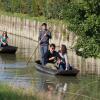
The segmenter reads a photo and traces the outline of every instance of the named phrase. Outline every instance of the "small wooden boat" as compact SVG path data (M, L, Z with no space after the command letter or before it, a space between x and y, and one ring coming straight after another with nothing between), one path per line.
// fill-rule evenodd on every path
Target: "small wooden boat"
M17 49L17 47L13 46L7 46L5 47L0 47L0 53L7 53L12 54L16 53Z
M35 67L37 70L42 72L45 73L53 75L57 75L66 76L76 76L79 72L80 71L75 68L71 68L70 70L66 70L62 71L56 70L49 68L48 69L45 65L45 67L41 65L40 61L38 60L39 61L35 61Z

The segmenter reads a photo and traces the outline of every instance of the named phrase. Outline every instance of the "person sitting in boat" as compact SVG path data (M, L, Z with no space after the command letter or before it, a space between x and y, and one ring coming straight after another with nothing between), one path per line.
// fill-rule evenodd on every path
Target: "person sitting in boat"
M0 43L1 47L9 46L8 45L8 38L7 33L8 32L4 31L0 39Z
M62 70L68 70L69 69L69 65L67 53L67 49L65 45L62 44L60 50L58 52L61 58L61 60L59 60L59 69Z
M59 56L58 52L55 51L56 46L54 46L56 45L52 43L51 45L50 43L49 49L46 53L44 57L45 59L45 63L46 67L48 67L54 69L58 69L56 68L57 66L56 65L58 57L60 60L60 54Z

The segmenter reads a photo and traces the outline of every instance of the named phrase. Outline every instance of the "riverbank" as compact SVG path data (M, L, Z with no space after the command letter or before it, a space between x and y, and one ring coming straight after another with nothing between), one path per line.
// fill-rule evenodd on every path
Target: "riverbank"
M66 24L67 23L63 20L53 19L47 19L47 18L43 16L37 17L29 16L28 14L14 13L8 12L0 11L0 14L3 15L8 16L19 17L23 19L23 18L31 20L34 20L42 22L46 22L59 24L60 23Z
M15 89L10 86L6 85L7 84L3 85L5 84L0 84L0 100L38 100L36 97L36 96L29 95L27 94L28 95L24 94L24 93L22 89Z

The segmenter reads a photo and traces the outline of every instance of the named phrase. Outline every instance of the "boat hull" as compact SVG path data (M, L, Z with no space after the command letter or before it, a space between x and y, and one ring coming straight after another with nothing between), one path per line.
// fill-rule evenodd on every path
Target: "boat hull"
M66 76L76 76L79 72L80 71L75 68L70 69L72 70L67 70L61 71L48 68L45 66L45 67L40 64L39 61L36 61L35 63L35 67L37 70L42 72L45 73L53 75L57 75Z
M12 54L16 53L17 49L17 47L11 46L7 46L5 47L0 47L0 53L7 53Z

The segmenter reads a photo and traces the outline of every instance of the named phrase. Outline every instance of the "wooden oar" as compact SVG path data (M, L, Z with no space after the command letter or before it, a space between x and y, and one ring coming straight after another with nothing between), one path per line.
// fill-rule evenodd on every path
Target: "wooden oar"
M36 51L39 46L39 42L32 54L29 58L28 62L27 60L27 65L28 65L32 57Z

